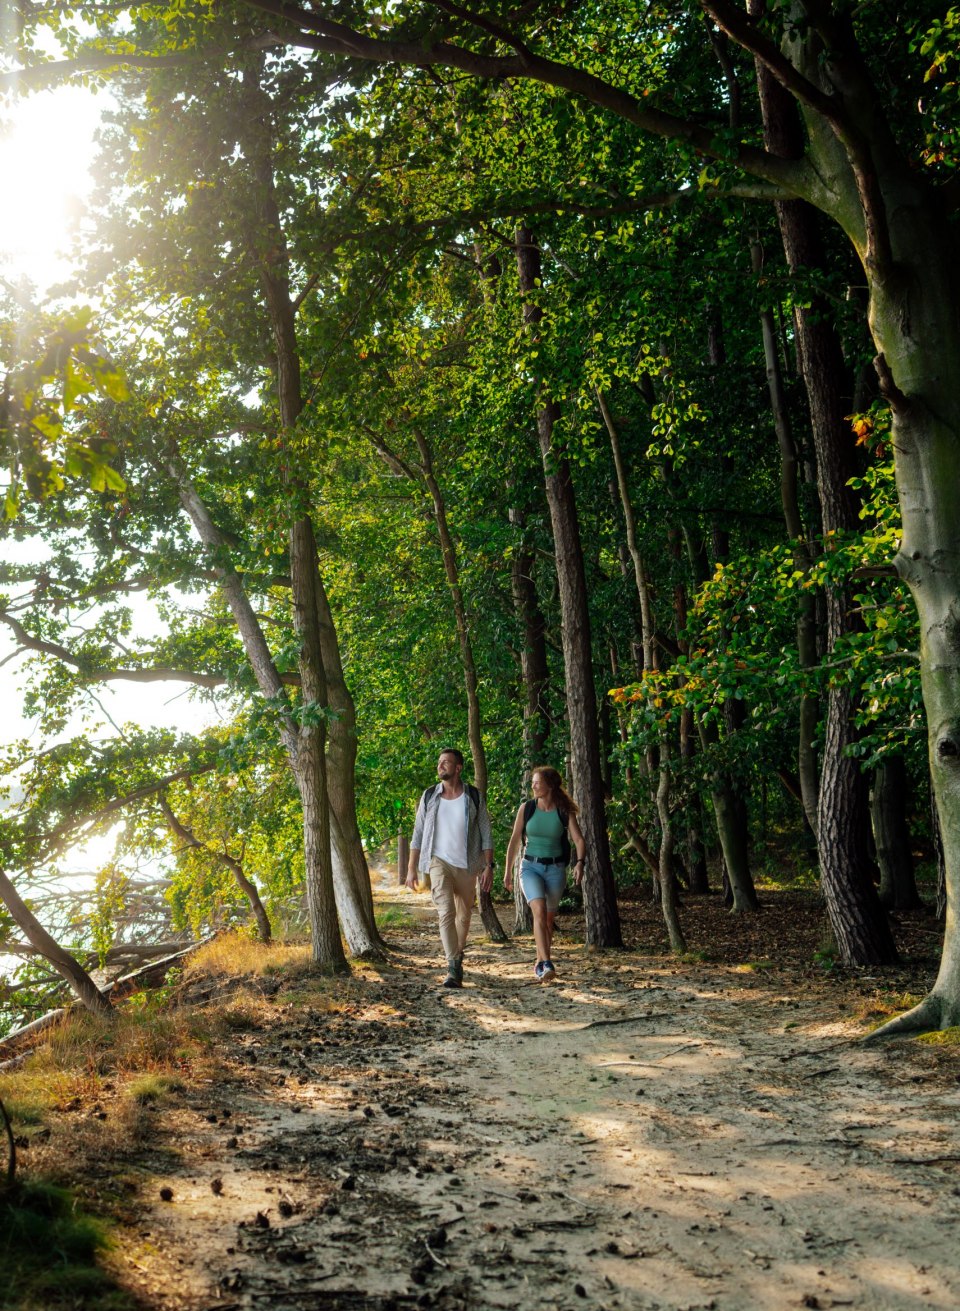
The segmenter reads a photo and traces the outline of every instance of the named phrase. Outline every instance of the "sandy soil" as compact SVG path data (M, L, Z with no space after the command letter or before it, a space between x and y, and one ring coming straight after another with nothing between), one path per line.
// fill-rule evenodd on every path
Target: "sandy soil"
M186 1311L306 1308L617 1308L736 1311L786 1307L955 1308L960 1304L960 1144L956 1069L932 1049L902 1043L867 1049L852 1042L863 1026L839 1020L830 995L784 987L784 977L625 953L592 957L571 943L557 945L558 980L548 988L534 982L529 944L471 945L463 991L442 990L439 947L427 898L406 896L419 914L387 967L367 968L349 983L346 1009L317 1013L294 1003L278 1006L271 1027L241 1032L224 1058L223 1080L156 1114L151 1151L138 1162L139 1227L115 1261L124 1283L139 1289L149 1305Z

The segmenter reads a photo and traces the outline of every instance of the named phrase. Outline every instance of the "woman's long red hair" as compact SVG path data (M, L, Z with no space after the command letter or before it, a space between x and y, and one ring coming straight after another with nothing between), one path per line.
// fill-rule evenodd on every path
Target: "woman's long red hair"
M579 807L567 793L564 788L562 777L556 769L547 765L537 765L531 772L531 780L534 774L539 774L542 780L549 788L552 802L558 810L562 809L569 816L577 816Z

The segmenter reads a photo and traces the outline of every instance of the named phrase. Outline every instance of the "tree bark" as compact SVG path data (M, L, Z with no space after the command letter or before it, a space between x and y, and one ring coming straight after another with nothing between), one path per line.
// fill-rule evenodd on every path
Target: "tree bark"
M574 490L569 462L554 447L554 432L560 409L556 403L542 387L538 396L537 429L554 540L561 609L567 707L570 736L571 767L577 790L581 824L586 846L586 871L582 882L588 947L621 947L622 937L607 833L593 670L588 596ZM540 252L531 231L521 227L515 236L520 290L524 301L523 318L529 332L534 338L543 313L533 299L540 282L541 268Z
M907 774L903 756L895 755L884 758L874 771L870 800L871 818L880 876L879 897L885 908L892 910L912 910L922 906L915 878L907 813Z

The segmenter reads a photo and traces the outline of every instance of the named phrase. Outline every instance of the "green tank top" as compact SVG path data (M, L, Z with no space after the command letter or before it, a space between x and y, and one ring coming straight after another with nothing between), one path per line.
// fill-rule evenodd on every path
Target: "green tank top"
M559 857L562 853L562 843L563 825L557 810L544 811L537 807L526 824L526 855L530 857Z

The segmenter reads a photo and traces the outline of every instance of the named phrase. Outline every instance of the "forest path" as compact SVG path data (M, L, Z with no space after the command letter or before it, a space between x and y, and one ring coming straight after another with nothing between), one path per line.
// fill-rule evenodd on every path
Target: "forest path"
M960 1267L955 1228L960 1210L959 1085L947 1081L931 1050L902 1044L872 1049L851 1044L857 1026L836 1021L836 999L749 971L683 964L629 953L591 955L558 943L556 984L536 984L528 944L470 945L463 990L442 990L435 925L427 916L398 943L390 965L358 971L337 1001L279 1004L270 1024L241 1029L224 1057L224 1082L156 1115L150 1159L142 1161L139 1231L117 1262L151 1304L190 1311L321 1308L610 1308L739 1311L793 1307L956 1308L960 1303ZM173 1202L159 1201L161 1182L173 1188Z

